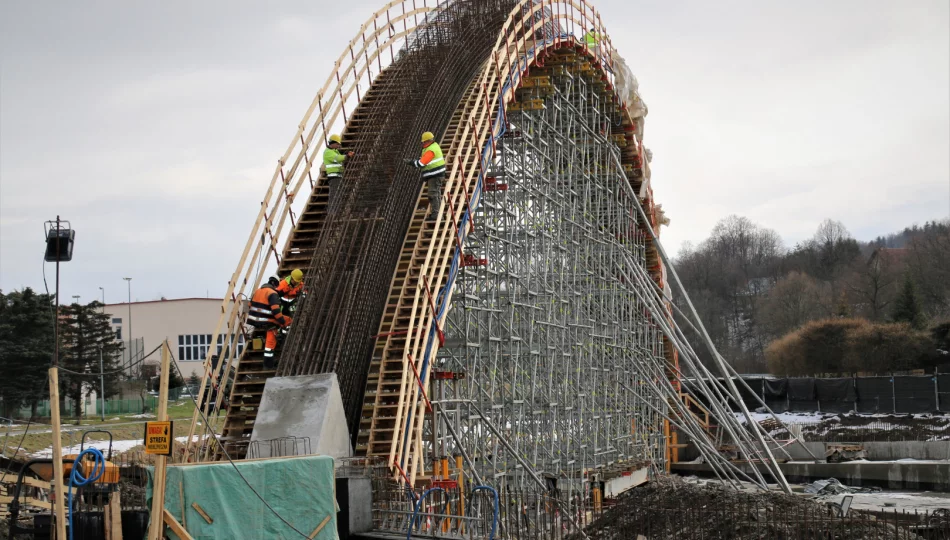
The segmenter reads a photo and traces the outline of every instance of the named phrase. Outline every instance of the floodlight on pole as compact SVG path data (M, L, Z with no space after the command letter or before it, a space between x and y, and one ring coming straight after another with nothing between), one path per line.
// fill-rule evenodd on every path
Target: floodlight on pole
M57 216L55 221L48 221L45 228L46 246L44 261L56 262L56 275L54 329L54 349L52 366L49 370L50 400L53 455L53 475L55 500L53 506L56 534L56 538L66 538L66 519L64 483L64 469L62 461L62 437L60 417L58 368L59 358L59 316L60 262L67 262L72 259L75 231L70 228L70 223Z

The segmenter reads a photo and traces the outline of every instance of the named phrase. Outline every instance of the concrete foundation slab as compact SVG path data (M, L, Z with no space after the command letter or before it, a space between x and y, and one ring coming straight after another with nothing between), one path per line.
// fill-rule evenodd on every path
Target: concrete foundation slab
M339 385L336 374L320 374L288 377L275 377L267 380L253 431L250 439L256 453L255 457L272 457L272 448L287 446L267 444L266 442L288 437L309 438L309 453L341 458L353 456Z

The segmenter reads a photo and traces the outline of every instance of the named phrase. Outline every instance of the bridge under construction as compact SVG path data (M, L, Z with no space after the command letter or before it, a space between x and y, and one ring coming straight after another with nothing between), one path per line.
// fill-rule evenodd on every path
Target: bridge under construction
M405 529L406 515L430 496L459 513L472 486L494 494L496 509L525 505L504 528L503 536L554 537L558 531L584 526L589 506L636 474L662 475L688 436L725 483L750 480L764 487L767 477L755 471L750 478L730 463L722 448L765 463L774 481L785 484L770 452L779 445L756 427L741 426L727 405L738 393L726 362L711 348L718 374L701 364L674 320L671 289L677 280L659 241L660 226L667 223L653 196L649 150L643 145L646 110L633 75L611 40L606 23L589 2L569 0L409 0L391 2L372 15L342 52L279 159L230 282L215 336L223 336L222 354L206 362L195 420L184 455L188 462L248 458L266 383L271 378L335 373L353 453L381 471L373 496L390 501L378 508L377 525ZM246 300L274 271L282 275L303 269L307 294L297 304L292 327L279 348L276 370L265 368L261 349L237 346L245 335ZM441 208L432 222L425 219L429 203L418 171L402 163L419 155L419 134L431 130L445 152L447 171ZM342 133L342 147L350 152L341 189L331 199L320 156L331 133ZM701 404L680 387L686 371L713 401ZM444 522L438 532L451 536L475 531L477 524L461 520Z

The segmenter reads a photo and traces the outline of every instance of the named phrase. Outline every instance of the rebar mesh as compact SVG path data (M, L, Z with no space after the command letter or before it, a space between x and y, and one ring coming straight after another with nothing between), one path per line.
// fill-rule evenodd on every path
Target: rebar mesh
M328 213L330 224L319 237L308 270L307 287L312 293L298 306L293 327L284 344L277 375L283 376L334 372L338 376L351 435L355 442L373 345L370 337L376 332L386 301L389 285L422 184L419 172L401 163L403 158L417 158L420 151L419 135L426 130L441 136L465 91L485 61L501 26L516 3L511 0L455 0L442 5L410 38L394 64L383 72L350 120L344 139L344 148L355 151L355 157L347 162L342 192L331 201Z

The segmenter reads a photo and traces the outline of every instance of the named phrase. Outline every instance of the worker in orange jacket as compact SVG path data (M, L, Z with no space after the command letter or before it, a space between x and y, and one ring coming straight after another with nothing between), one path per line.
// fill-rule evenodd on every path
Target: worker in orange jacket
M298 297L303 291L303 283L304 273L299 269L294 269L289 276L281 280L277 287L277 291L281 294L282 312L289 315Z
M274 351L277 345L277 333L279 328L285 328L290 326L292 319L282 313L280 295L277 290L279 284L276 277L271 277L268 282L255 292L251 299L247 321L258 331L266 331L266 336L264 354L264 369L274 369L276 366L274 358Z

